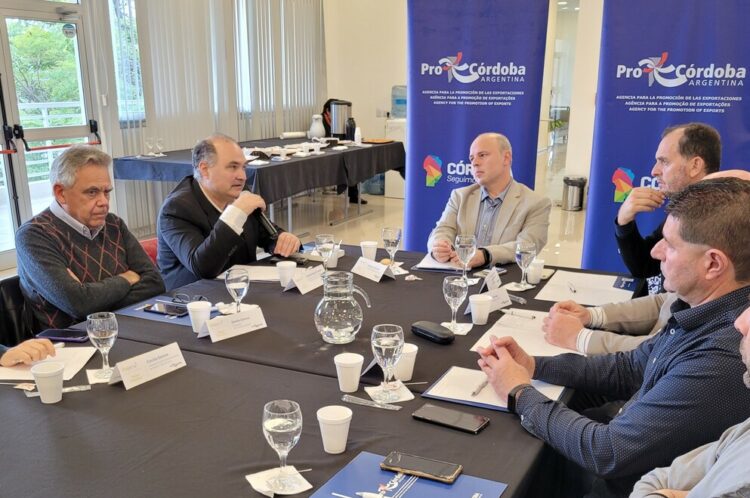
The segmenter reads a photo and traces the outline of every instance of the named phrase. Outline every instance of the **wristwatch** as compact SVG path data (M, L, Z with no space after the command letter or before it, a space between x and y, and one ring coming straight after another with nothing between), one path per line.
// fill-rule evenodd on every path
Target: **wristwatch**
M531 384L525 383L526 384L521 384L514 387L509 393L507 399L507 405L509 413L516 413L516 395L526 388L533 387Z
M483 248L485 247L480 247L479 250L483 253L484 259L485 260L484 267L489 267L491 264L491 256L488 250L489 249Z

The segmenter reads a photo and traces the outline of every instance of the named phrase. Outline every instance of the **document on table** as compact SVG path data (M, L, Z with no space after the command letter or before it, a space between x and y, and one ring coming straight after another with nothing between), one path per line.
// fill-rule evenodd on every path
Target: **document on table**
M608 303L625 301L632 298L632 291L615 287L617 276L574 272L558 270L544 285L541 291L536 295L535 299L555 302L572 300L582 305L597 306Z
M549 313L511 308L509 313L518 312L524 316L516 316L509 314L504 315L469 349L475 351L490 344L490 336L502 337L507 336L513 337L516 341L530 356L553 356L565 353L571 353L582 354L577 352L550 344L546 341L542 330L543 320Z
M274 266L267 266L235 265L229 269L243 269L248 272L249 280L253 282L278 282L279 278L278 269ZM223 280L225 277L226 271L216 277L217 280Z
M507 411L507 399L501 399L491 386L487 385L478 392L476 396L471 395L488 377L480 370L453 366L421 396L457 403L502 411ZM553 400L558 400L564 388L563 386L558 386L532 379L532 385L544 395Z
M94 354L97 350L93 347L66 347L68 348L56 349L55 357L48 357L45 361L63 362L65 366L63 375L63 379L67 381L73 378L84 366ZM33 380L33 376L31 373L31 365L18 365L11 367L0 367L0 380Z
M452 272L462 272L462 268L450 262L442 263L436 260L428 253L418 264L412 267L412 270L419 270Z

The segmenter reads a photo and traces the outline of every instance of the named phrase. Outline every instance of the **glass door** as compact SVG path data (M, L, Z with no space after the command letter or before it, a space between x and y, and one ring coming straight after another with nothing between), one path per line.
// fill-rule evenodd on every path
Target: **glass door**
M86 143L93 140L89 120L94 119L82 31L82 23L77 10L70 10L62 20L59 14L32 13L0 9L0 69L4 108L4 124L16 131L15 144L19 152L5 156L0 184L0 269L15 265L13 234L17 226L48 207L53 198L49 177L51 162L71 143ZM22 131L26 143L19 138Z

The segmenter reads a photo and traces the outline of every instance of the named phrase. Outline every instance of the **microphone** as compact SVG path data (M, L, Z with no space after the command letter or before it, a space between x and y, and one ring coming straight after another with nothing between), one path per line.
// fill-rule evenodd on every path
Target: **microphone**
M272 240L276 240L279 236L279 232L271 221L264 212L260 209L256 209L252 215L256 217L263 228L268 234Z

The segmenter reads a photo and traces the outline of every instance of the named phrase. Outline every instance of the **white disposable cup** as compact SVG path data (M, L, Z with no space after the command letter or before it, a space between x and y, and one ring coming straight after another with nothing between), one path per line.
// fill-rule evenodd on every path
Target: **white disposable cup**
M355 392L358 390L359 380L364 359L362 355L354 353L341 353L334 357L339 385L341 391L347 393Z
M278 271L280 284L282 287L286 287L287 285L292 279L296 270L297 264L292 261L282 261L276 263L276 267Z
M31 368L31 372L34 378L42 403L47 404L58 403L62 398L63 374L65 365L60 362L54 362L50 361L35 364Z
M535 259L529 266L527 273L527 281L531 284L538 284L541 280L542 273L544 269L544 259Z
M207 301L192 301L187 304L187 308L194 333L199 333L204 326L205 322L209 320L212 304Z
M377 241L361 241L360 245L363 257L370 260L375 260L377 252Z
M329 269L336 268L338 264L338 249L339 251L338 245L337 245L334 250L331 254L328 260L327 265L327 269Z
M485 294L474 294L469 297L473 323L479 325L483 325L487 323L490 310L493 299L492 296Z
M336 405L331 405L320 408L317 412L317 416L320 427L321 435L325 452L331 454L339 454L345 451L352 414L352 410L348 407Z
M401 381L408 381L412 379L415 362L418 350L418 346L410 343L404 343L401 355L395 366L395 378Z

